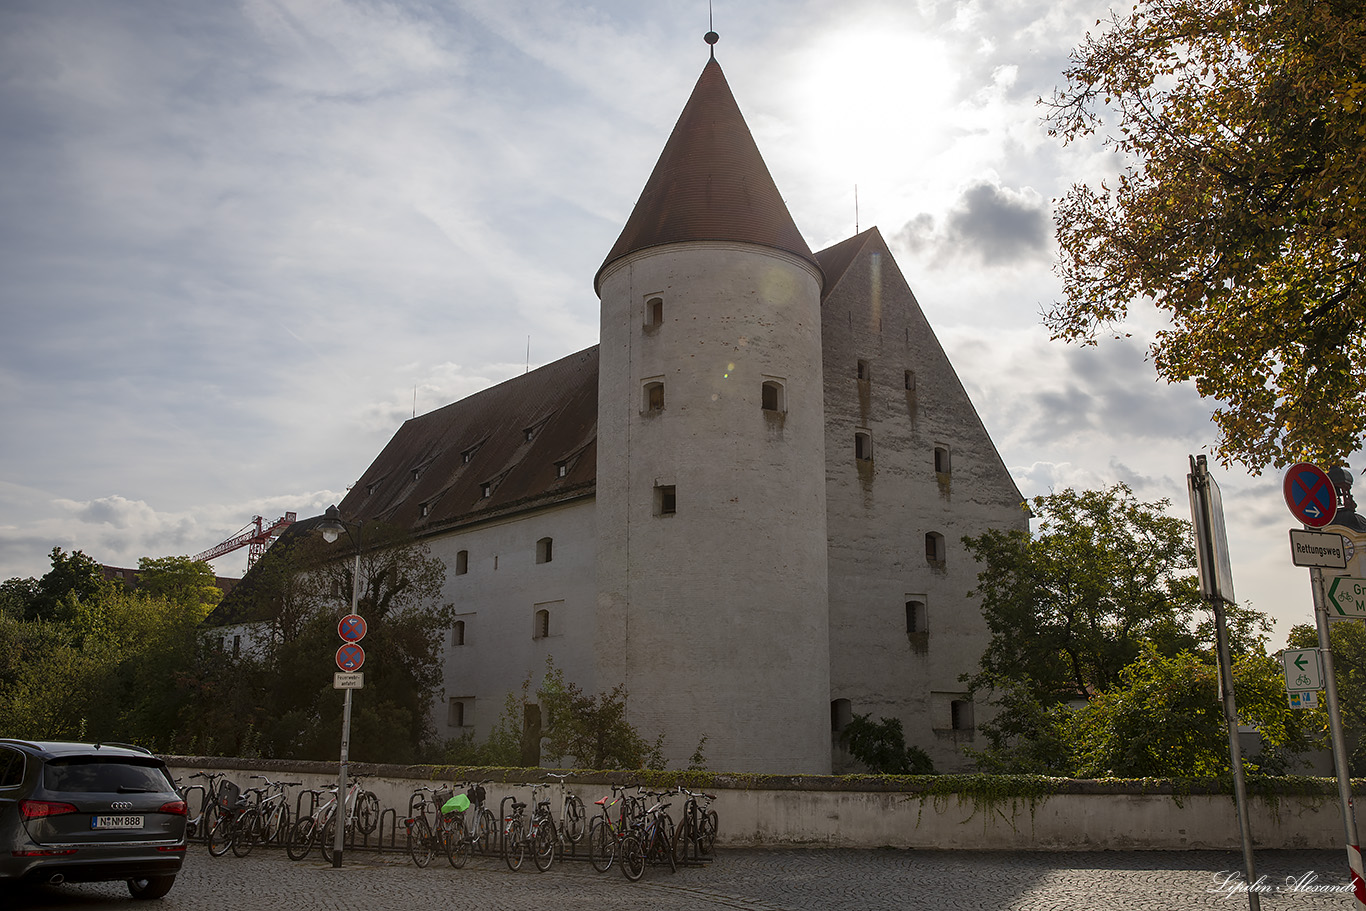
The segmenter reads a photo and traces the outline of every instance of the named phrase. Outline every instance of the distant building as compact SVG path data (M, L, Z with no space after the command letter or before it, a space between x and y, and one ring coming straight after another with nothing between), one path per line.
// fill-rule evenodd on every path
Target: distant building
M631 216L594 279L601 301L601 343L405 423L339 504L342 515L410 527L447 564L447 593L460 615L447 637L444 699L433 717L439 734L489 733L510 694L551 655L567 677L591 693L626 683L630 718L648 738L663 731L671 767L683 767L703 737L711 770L817 774L849 767L836 734L856 712L901 719L909 743L926 749L941 770L960 768L980 720L958 677L973 670L989 639L985 622L968 596L978 568L960 544L962 536L1028 526L1020 494L881 236L874 228L813 254L786 210L715 58L706 65Z

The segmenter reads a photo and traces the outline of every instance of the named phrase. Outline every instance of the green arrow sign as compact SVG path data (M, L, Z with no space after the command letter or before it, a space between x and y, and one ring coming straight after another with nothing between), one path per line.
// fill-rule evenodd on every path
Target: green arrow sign
M1366 618L1366 579L1347 577L1334 577L1328 593L1328 615L1330 619Z
M1316 649L1284 650L1281 655L1285 672L1286 688L1288 692L1307 691L1315 691L1323 687L1321 668Z

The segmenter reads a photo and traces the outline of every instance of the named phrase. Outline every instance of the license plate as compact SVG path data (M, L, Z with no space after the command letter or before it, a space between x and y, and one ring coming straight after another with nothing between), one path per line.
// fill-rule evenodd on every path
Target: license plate
M91 828L95 830L112 829L141 829L144 825L144 817L140 815L123 815L119 816L97 816L92 819Z

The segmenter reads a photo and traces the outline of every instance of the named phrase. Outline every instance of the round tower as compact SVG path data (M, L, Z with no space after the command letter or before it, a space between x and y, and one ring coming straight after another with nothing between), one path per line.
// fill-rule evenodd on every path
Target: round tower
M594 280L602 303L597 454L598 597L596 663L602 688L625 682L630 719L647 738L663 732L669 767L685 767L701 741L707 768L718 771L817 773L829 772L829 655L824 417L820 327L821 269L792 221L714 57L709 60L621 236Z

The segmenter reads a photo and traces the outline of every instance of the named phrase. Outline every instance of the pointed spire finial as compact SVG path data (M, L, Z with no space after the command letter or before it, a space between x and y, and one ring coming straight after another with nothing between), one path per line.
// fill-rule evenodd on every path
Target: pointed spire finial
M709 31L704 35L704 40L710 47L711 58L715 60L715 45L719 40L719 36L715 31L713 27L712 4L709 0Z

